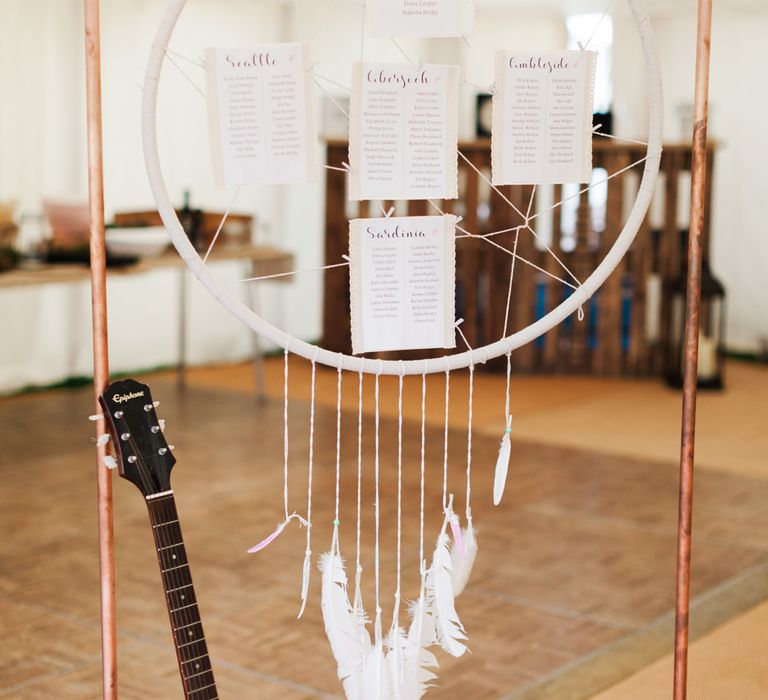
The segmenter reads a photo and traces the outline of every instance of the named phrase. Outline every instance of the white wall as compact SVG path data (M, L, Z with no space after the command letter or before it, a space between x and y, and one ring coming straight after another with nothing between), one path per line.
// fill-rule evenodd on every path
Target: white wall
M78 197L85 193L83 182L86 175L84 153L85 149L82 26L79 0L37 0L34 4L24 0L3 0L0 4L0 200L16 199L23 211L39 211L41 193L59 197Z

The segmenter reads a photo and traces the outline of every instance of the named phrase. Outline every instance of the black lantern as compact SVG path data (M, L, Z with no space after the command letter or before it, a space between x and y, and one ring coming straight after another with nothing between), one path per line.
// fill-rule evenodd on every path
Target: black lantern
M725 288L712 272L706 257L702 265L701 302L698 369L698 388L719 390L724 388L725 345ZM685 345L685 322L687 265L684 265L680 277L670 286L671 304L669 339L666 361L666 373L668 384L679 388L683 384Z

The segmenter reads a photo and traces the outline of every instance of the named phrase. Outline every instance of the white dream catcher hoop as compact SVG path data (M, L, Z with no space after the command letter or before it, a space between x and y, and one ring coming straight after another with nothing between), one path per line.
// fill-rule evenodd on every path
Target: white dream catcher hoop
M503 356L540 337L577 311L590 299L610 275L630 248L645 218L654 193L662 154L663 106L661 73L651 24L642 0L627 0L637 27L645 63L647 80L649 133L646 157L629 167L645 164L635 203L616 242L589 278L584 281L559 305L536 322L496 342L461 353L438 358L404 361L405 375L419 375L426 370L427 374L462 369ZM252 330L283 348L290 347L291 353L333 368L398 376L404 371L400 361L383 361L375 367L358 357L331 352L296 338L269 323L231 294L209 273L203 260L190 242L179 220L166 188L158 151L156 110L160 77L174 29L187 0L170 0L153 43L145 74L142 107L143 146L148 178L160 215L178 253L195 276L220 304Z
M641 0L627 0L637 26L646 68L649 131L646 156L607 178L614 177L645 164L635 202L615 243L591 275L581 283L568 269L576 284L565 283L573 290L557 307L530 325L507 336L489 344L454 354L417 360L373 360L332 352L303 341L270 324L232 295L212 276L185 233L167 191L158 152L156 112L161 71L170 51L168 47L186 0L170 0L151 49L144 82L142 116L143 146L149 182L161 217L175 247L189 269L215 299L246 326L285 350L284 522L252 551L264 549L294 518L306 527L306 546L303 571L301 612L307 604L312 557L312 479L314 462L316 365L320 363L337 370L336 477L336 509L330 551L321 558L323 619L347 698L354 700L398 698L403 700L420 699L434 679L437 660L429 649L436 646L455 657L466 652L466 635L454 605L468 581L478 548L471 511L472 423L473 381L476 366L496 358L507 357L507 391L505 413L505 433L497 465L493 496L494 503L501 501L510 455L511 419L509 401L510 353L544 334L581 309L607 279L630 248L647 215L656 184L662 152L662 90L660 70L650 22ZM381 375L398 376L397 529L397 571L393 619L389 630L383 628L379 581L379 387ZM420 530L419 539L420 589L410 609L411 622L407 630L401 625L401 508L403 458L403 422L402 403L404 378L410 375L421 376ZM341 392L343 372L358 375L357 551L353 601L348 596L348 580L339 545L339 522L341 429ZM375 602L372 638L360 591L360 486L362 475L362 376L373 375L375 383ZM288 359L290 352L312 362L307 509L304 517L288 511ZM424 518L426 375L445 373L445 430L442 484L443 523L429 565L424 556ZM469 398L467 435L465 528L453 510L453 498L448 492L448 411L451 371L469 368ZM540 214L523 213L493 185L492 189L525 219L523 228L536 235L529 223ZM459 228L466 237L484 238L512 256L510 294L517 255L487 238Z

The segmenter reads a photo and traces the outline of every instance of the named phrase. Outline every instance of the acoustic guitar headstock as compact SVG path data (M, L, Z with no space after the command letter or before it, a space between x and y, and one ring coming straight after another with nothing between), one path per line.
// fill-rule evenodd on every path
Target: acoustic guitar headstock
M157 416L149 387L131 379L115 381L100 395L100 400L115 450L120 475L135 484L146 497L170 490L170 473L176 461L164 437L161 423Z

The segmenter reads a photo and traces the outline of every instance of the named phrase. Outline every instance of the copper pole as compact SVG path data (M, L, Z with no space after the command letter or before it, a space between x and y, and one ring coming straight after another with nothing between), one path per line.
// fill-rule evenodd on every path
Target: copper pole
M701 299L702 247L705 213L707 174L707 139L712 0L699 0L698 9L697 50L695 88L691 207L688 253L687 288L681 454L676 592L676 620L673 700L684 700L687 696L687 667L688 659L692 513L698 356Z
M99 0L84 0L88 145L88 165L90 228L89 232L91 277L94 381L94 399L97 413L102 413L97 399L108 383L109 376L104 209L101 92ZM103 695L104 700L117 700L117 670L115 580L112 486L112 474L105 465L105 447L98 447L97 482L100 580ZM106 433L103 419L97 422L97 435Z

